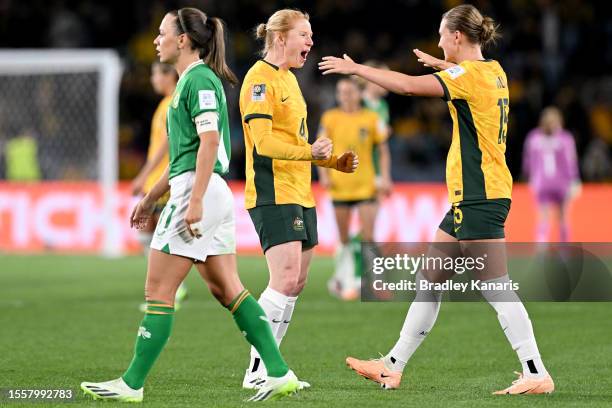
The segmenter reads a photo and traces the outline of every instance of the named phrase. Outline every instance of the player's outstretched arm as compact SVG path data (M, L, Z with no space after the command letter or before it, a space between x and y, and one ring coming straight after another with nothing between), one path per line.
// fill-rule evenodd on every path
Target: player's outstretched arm
M337 74L356 75L376 84L392 92L404 95L409 95L439 97L444 97L444 91L439 81L432 75L416 76L412 76L393 71L380 69L360 64L355 63L348 55L344 54L343 58L328 56L324 57L319 64L319 68L323 75L332 74Z
M438 71L447 69L452 67L456 65L456 64L439 59L432 56L418 49L414 49L413 52L418 57L418 62L422 63L426 67L430 67Z
M266 118L256 118L249 121L254 144L258 154L275 159L303 161L326 160L331 157L332 145L331 141L327 138L320 138L311 145L307 143L300 145L296 145L285 142L274 137L272 130L272 124L270 120Z

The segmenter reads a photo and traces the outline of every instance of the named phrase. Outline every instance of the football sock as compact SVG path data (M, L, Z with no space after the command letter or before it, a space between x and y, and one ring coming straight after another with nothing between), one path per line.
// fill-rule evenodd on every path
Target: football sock
M513 290L481 290L483 296L496 311L498 319L511 346L516 353L523 367L523 375L526 377L542 377L548 374L542 362L535 338L531 322L524 306L520 299ZM507 274L499 278L485 281L483 283L509 283L509 278Z
M260 306L263 310L268 318L270 327L275 338L281 324L286 306L289 297L269 287L267 287L262 293L258 301ZM260 357L255 347L252 347L249 368L252 372L257 371L260 366Z
M145 257L148 257L150 250L150 246L153 236L153 234L149 232L138 231L137 236L138 242L141 244L143 251Z
M340 244L336 251L335 262L335 270L334 277L340 282L342 290L351 288L354 282L355 268L353 255L350 243L345 244Z
M286 299L285 309L284 310L281 321L278 325L276 332L274 333L276 341L279 346L283 338L287 331L289 323L290 323L295 306L298 297L287 296Z
M281 355L264 311L258 302L251 296L247 290L243 290L227 307L233 315L235 321L239 328L245 336L247 340L257 351L264 363L268 376L273 377L282 377L289 371L288 366Z
M156 360L167 342L172 329L173 321L174 307L170 304L165 303L161 301L149 300L147 306L144 317L140 325L135 345L134 355L130 365L122 377L126 384L133 389L139 389L143 387L146 378Z
M432 328L437 318L440 308L442 292L438 291L419 290L409 309L400 333L400 337L395 345L387 355L383 359L385 366L392 371L402 372L407 362L425 338ZM420 279L424 279L420 273L417 276L417 284Z

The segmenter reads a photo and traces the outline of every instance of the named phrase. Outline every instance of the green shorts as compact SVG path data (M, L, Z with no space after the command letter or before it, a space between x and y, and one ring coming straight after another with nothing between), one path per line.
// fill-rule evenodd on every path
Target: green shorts
M332 203L334 207L351 207L358 206L362 204L373 204L377 203L377 197L373 197L371 198L355 200L332 200Z
M248 210L260 240L261 247L265 253L270 247L288 242L297 241L302 241L302 247L304 250L312 248L318 244L317 224L316 209L303 207L296 204L283 204L281 205L267 205L255 207Z
M454 203L443 219L439 227L441 229L458 240L472 240L505 238L504 227L511 205L511 200L505 198L495 199L471 200Z

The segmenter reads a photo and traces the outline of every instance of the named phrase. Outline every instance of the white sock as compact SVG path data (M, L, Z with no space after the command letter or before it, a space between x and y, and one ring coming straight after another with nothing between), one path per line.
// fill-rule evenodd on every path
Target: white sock
M355 268L352 250L350 243L345 244L340 244L336 251L335 262L335 269L334 278L340 282L342 289L351 288L354 283Z
M526 377L539 378L547 375L547 371L541 359L533 331L532 324L523 303L513 290L490 290L488 291L481 291L482 295L497 312L498 319L511 346L515 350L523 368L523 375ZM509 282L509 277L506 275L499 278L485 281L499 283Z
M438 291L418 291L416 296L409 309L400 333L400 337L395 345L387 355L383 359L385 366L392 371L402 372L407 362L425 338L432 328L437 318L440 307L442 293ZM417 276L417 285L422 276L419 272Z
M296 295L295 297L287 296L286 301L284 312L282 316L281 322L278 326L276 331L273 332L278 346L280 347L280 344L287 331L289 323L290 323L295 306L298 297Z
M273 333L275 337L283 320L283 317L288 300L287 296L269 287L267 287L262 293L258 301L258 302L266 314ZM264 368L260 357L257 351L254 347L251 347L249 370L254 371Z
M141 244L143 251L145 257L148 257L150 250L150 245L152 240L153 234L148 232L138 231L137 234L138 242Z

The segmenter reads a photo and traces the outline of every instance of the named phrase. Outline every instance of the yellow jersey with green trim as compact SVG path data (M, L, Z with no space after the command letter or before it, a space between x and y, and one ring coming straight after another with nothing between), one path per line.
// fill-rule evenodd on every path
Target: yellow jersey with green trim
M444 98L448 103L453 125L451 146L447 157L446 178L450 203L454 203L469 200L511 198L512 178L505 159L509 106L509 94L506 74L498 62L494 60L467 61L443 71L434 74L444 88Z
M378 114L371 110L362 108L355 112L345 112L337 108L326 111L321 118L319 136L325 135L333 142L333 154L339 156L348 150L354 151L359 156L359 165L354 173L344 173L337 171L330 171L329 175L331 187L330 194L333 200L349 201L371 199L376 195L376 173L373 158L373 151L375 146L386 140L386 124Z
M312 166L310 161L285 160L275 159L258 154L249 124L251 120L270 120L272 124L272 138L277 141L299 146L308 145L307 107L295 76L291 71L281 69L261 59L253 65L245 76L240 93L240 107L245 141L246 161L245 208L249 209L258 206L277 204L296 204L309 208L315 206L311 185L311 172Z
M150 139L147 157L147 161L151 160L161 145L167 137L166 130L166 119L168 107L172 99L172 94L163 98L158 105L154 113L151 124ZM143 189L144 194L148 193L163 174L169 162L169 157L167 153L159 164L150 174L146 180Z

